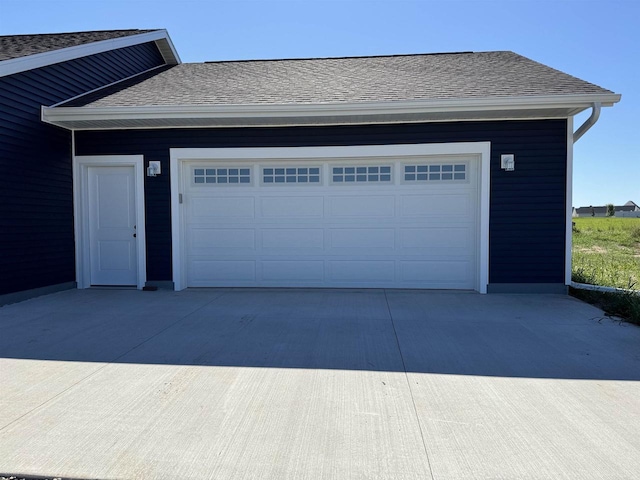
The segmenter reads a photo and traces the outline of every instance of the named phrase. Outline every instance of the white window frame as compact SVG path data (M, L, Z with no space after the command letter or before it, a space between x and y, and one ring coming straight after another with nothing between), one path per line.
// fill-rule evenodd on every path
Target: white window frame
M172 261L174 289L179 290L186 288L186 256L185 222L181 200L186 180L182 178L183 162L210 160L226 164L248 162L260 165L260 176L262 165L268 162L281 164L285 162L335 162L344 163L357 159L375 163L391 157L403 161L403 157L419 157L439 155L475 155L478 159L478 223L476 244L478 253L476 277L476 290L483 294L487 292L489 272L489 226L490 164L491 142L461 142L457 143L378 145L367 145L324 147L274 147L242 148L170 148L171 205L172 223ZM377 185L399 185L398 180L394 181L395 171L390 182L373 182ZM418 158L410 160L416 162Z

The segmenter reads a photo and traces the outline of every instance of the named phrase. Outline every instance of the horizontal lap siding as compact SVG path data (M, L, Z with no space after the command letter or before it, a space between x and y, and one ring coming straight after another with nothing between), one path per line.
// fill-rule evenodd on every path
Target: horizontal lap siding
M566 120L538 120L529 121L453 122L449 123L363 126L220 129L179 129L77 132L76 141L77 155L143 154L146 160L161 160L163 175L153 178L145 177L147 233L148 279L152 281L171 280L171 235L169 157L169 148L264 147L366 145L491 141L490 283L564 283L566 156ZM500 170L501 153L515 153L516 169L512 173Z
M0 295L34 288L75 281L71 155L71 136L68 131L42 123L40 119L40 105L48 106L163 64L163 60L154 43L147 43L74 60L0 78L0 273Z

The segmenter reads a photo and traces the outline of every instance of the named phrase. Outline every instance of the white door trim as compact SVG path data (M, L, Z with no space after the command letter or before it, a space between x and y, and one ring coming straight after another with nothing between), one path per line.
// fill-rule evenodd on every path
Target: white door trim
M207 159L216 160L281 160L292 159L373 158L378 157L467 154L478 155L480 159L479 174L478 237L477 241L478 251L477 292L487 293L489 250L489 203L490 181L490 142L463 142L459 143L348 146L330 147L275 147L251 148L170 148L171 207L172 221L172 262L174 289L179 290L186 288L185 235L184 215L181 205L181 196L184 192L185 179L182 178L182 163L186 161Z
M89 213L88 168L99 166L134 166L134 179L136 203L137 247L137 288L142 289L146 282L146 254L144 180L144 157L140 155L111 155L109 156L73 156L74 227L76 266L76 279L78 288L87 288L91 287L90 276L89 225L88 217Z

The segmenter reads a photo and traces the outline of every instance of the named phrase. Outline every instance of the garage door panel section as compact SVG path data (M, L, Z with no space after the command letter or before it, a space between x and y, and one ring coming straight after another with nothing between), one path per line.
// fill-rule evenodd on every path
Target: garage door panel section
M324 198L321 196L304 196L300 195L296 196L284 195L277 196L278 192L272 191L265 192L266 196L260 199L261 212L262 218L315 218L313 219L323 218L324 214Z
M291 281L301 282L315 284L319 282L323 282L325 278L325 265L323 260L268 260L262 262L262 279L266 282L272 282L277 285L289 285Z
M300 251L304 254L315 254L322 255L325 248L324 229L318 228L279 228L268 227L261 229L262 241L262 251L268 254L286 254L292 251Z
M212 285L221 286L251 286L255 284L256 280L256 261L230 258L227 260L206 260L196 256L189 259L189 278L190 286L197 287L207 287Z
M395 270L395 261L389 260L361 259L363 260L331 260L329 263L329 280L339 286L348 285L356 285L379 286L394 284L396 279Z
M390 218L395 217L395 196L391 195L369 195L356 191L350 195L332 196L329 197L329 213L332 217L339 218L351 217L360 218L364 217L385 218ZM347 187L341 187L342 190Z
M469 259L465 260L455 260L433 259L435 260L403 261L400 262L401 277L406 284L410 285L421 284L425 288L467 289L471 288L467 282L463 280L473 274L472 267L472 263Z
M189 237L190 251L195 254L214 254L220 251L228 253L248 253L256 251L256 232L254 228L214 228L194 226L191 230Z
M183 161L181 172L185 181L183 208L186 280L188 287L266 286L297 287L447 288L472 289L477 285L478 209L477 162L471 157L447 162L440 159L419 159L414 163L414 177L403 175L407 165L399 158L376 164L364 158L350 164L338 160L314 161L306 166L300 160L276 163L242 160L232 169L227 162L219 166L216 160ZM440 180L430 177L429 166L435 162L440 167ZM453 181L456 164L464 165L464 177Z
M468 218L475 203L470 193L444 193L435 192L431 194L415 195L405 195L401 197L400 215L406 217L443 217L455 221L461 218Z
M400 229L400 247L403 252L415 252L420 251L425 254L449 255L454 254L463 255L473 249L474 245L474 229L472 225L466 226L456 226L445 227L443 226L433 227L412 227Z
M230 218L234 219L241 218L246 218L253 219L255 216L255 199L251 197L244 197L230 196L228 197L216 195L216 201L211 201L211 196L202 194L201 192L197 192L197 196L193 195L190 199L190 204L189 215L191 219L205 221L212 218Z
M341 227L334 227L329 229L329 237L328 248L329 252L333 251L344 254L347 249L352 250L355 255L362 253L363 245L367 245L367 250L372 253L377 252L392 253L395 249L396 239L396 229L392 228L371 228L363 227L359 228Z

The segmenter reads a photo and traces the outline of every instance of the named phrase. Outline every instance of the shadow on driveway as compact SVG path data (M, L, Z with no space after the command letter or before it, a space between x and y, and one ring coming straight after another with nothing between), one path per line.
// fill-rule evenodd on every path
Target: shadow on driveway
M347 370L398 371L436 374L573 379L640 380L640 328L603 319L599 310L565 295L482 295L466 292L444 292L405 290L239 289L205 289L201 290L144 292L121 290L72 290L0 308L0 358L88 362Z

